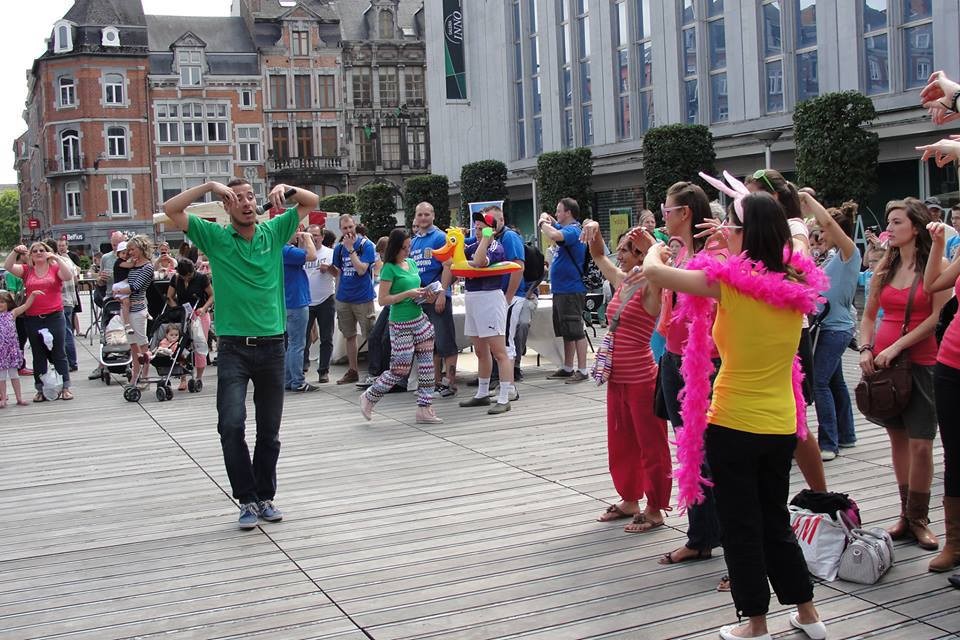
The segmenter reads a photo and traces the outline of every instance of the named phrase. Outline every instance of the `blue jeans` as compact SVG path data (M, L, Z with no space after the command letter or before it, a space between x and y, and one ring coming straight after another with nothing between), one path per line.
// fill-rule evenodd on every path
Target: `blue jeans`
M856 440L852 407L848 389L843 377L842 364L842 356L852 338L852 331L838 331L822 329L819 334L814 356L814 395L816 412L819 424L818 433L818 443L822 451L838 452L839 443L853 444Z
M284 386L288 389L296 389L304 385L303 364L307 322L309 318L309 307L287 309L286 313L287 337L287 343L285 357L285 365Z
M63 310L65 323L65 352L69 367L72 368L77 368L77 356L74 332L73 318L74 312L74 307L65 306Z
M704 501L687 509L687 514L689 523L685 547L704 552L721 545L721 529L712 487L703 485ZM678 395L683 386L683 380L680 373L681 356L665 351L660 361L660 370L662 391L669 420L675 431L682 427ZM711 475L708 464L705 460L700 470L703 478L710 479ZM715 367L719 371L719 360L714 360Z
M276 490L276 467L280 449L279 432L283 407L283 375L284 343L281 335L271 341L248 346L243 337L221 336L218 342L218 384L217 393L218 427L225 464L233 495L241 504L261 500L273 500ZM248 384L253 381L256 422L256 441L252 463L245 438L246 407L245 402Z

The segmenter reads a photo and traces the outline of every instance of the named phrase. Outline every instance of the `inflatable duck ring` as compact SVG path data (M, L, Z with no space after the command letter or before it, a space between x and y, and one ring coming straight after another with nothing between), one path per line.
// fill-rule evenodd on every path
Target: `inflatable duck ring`
M522 266L512 261L497 262L482 268L472 266L468 261L465 255L465 244L463 231L458 228L450 228L446 230L447 242L443 248L432 250L432 257L441 262L452 260L451 271L454 277L475 278L508 274L522 270Z

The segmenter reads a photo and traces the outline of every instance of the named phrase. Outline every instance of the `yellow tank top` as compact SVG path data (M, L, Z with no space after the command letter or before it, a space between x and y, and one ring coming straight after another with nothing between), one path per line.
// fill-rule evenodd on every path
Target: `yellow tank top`
M796 433L797 423L792 381L792 364L799 342L802 314L796 311L778 308L745 295L721 282L721 296L713 329L713 335L722 363L713 387L712 403L708 415L709 423L750 433L784 435Z

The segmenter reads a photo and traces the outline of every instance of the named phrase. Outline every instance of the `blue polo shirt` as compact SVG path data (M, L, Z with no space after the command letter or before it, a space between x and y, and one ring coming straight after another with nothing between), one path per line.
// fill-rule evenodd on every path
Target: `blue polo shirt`
M307 251L288 244L283 247L284 289L286 309L296 309L309 306L310 302L309 280L303 268L306 262Z
M446 234L434 225L430 230L425 233L416 232L411 240L411 247L409 257L413 259L417 265L421 280L421 285L426 286L434 282L440 281L443 268L442 262L425 255L425 249L437 250L446 246ZM446 294L450 297L452 291L448 288Z
M364 274L358 274L352 263L350 255L341 242L335 247L332 265L336 267L340 273L336 294L336 301L354 304L361 304L374 300L373 271L372 266L376 261L376 253L374 244L366 238L358 237L353 248L362 262L371 265Z
M553 226L563 233L562 241L557 243L556 253L550 268L550 283L552 293L564 294L571 293L587 293L582 281L582 270L587 245L580 241L581 228L579 223L574 222L562 227L558 222Z
M523 240L519 234L510 229L505 229L498 239L504 249L504 260L509 261L516 261L523 264L525 257L525 253ZM512 274L502 276L501 290L506 293L508 289L510 278ZM526 290L526 282L521 278L516 295L523 297Z

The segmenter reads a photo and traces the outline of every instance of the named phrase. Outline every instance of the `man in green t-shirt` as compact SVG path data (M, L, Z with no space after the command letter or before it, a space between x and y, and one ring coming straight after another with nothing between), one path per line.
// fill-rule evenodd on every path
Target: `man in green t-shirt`
M259 518L272 522L282 520L282 512L272 503L276 490L276 467L280 449L279 433L284 397L284 335L286 324L283 278L282 249L297 230L299 224L319 202L318 196L308 191L279 184L269 193L271 208L283 210L286 193L298 204L271 220L258 224L255 193L248 181L236 177L226 185L210 182L187 190L164 203L165 214L207 257L215 275L216 299L216 326L218 337L218 383L217 396L218 426L225 463L234 498L240 503L239 527L243 529L256 528ZM211 192L222 199L231 223L227 228L185 213L186 207ZM245 401L249 381L253 382L257 429L255 450L251 461L245 438Z

